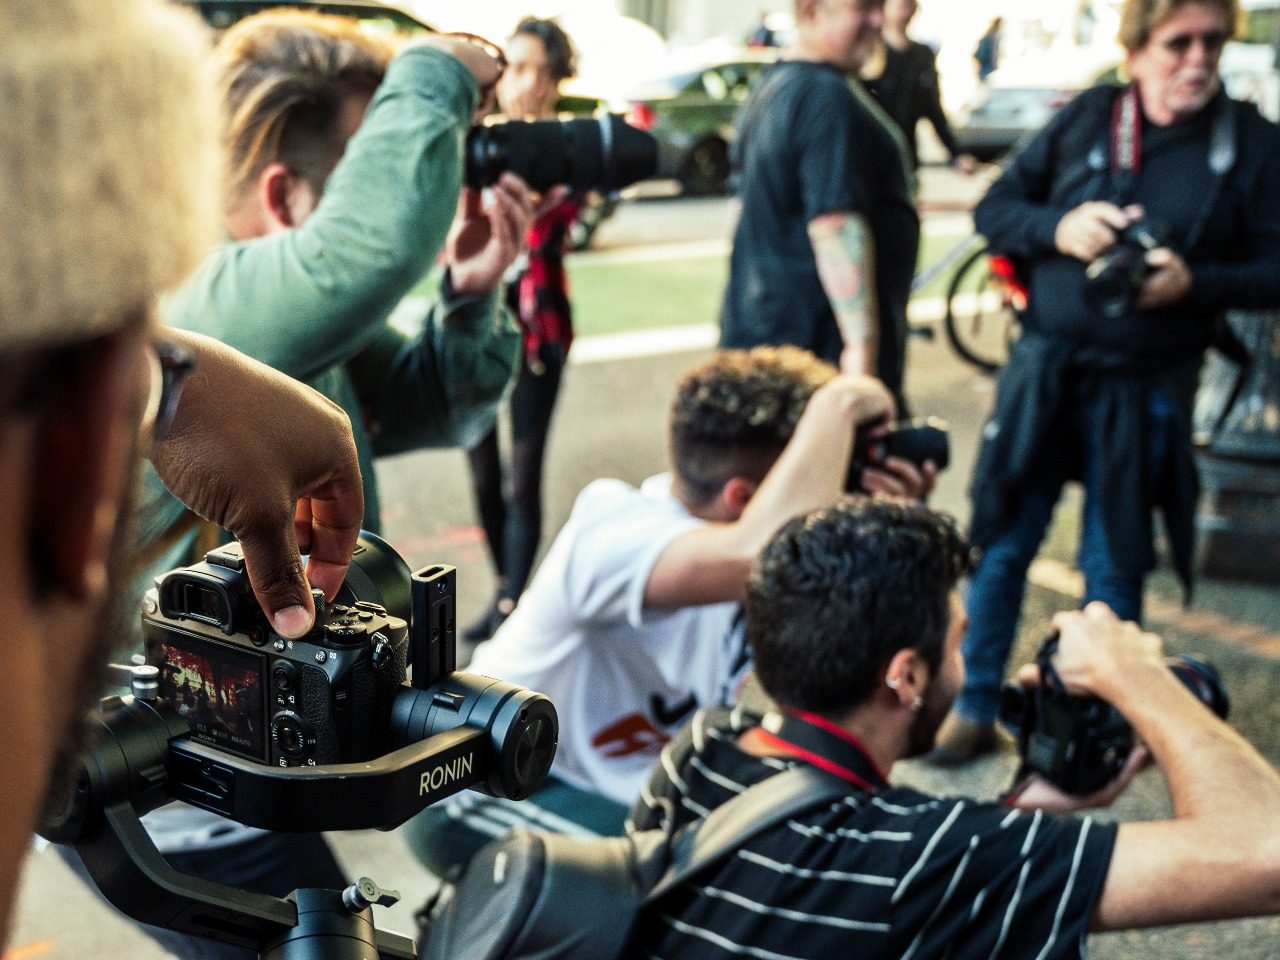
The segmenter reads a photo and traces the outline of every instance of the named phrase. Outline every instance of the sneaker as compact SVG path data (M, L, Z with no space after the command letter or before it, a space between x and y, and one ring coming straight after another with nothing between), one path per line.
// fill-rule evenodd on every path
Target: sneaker
M952 711L939 731L934 749L924 756L927 763L940 767L950 767L964 765L984 755L993 753L999 744L998 737L994 724L975 723Z

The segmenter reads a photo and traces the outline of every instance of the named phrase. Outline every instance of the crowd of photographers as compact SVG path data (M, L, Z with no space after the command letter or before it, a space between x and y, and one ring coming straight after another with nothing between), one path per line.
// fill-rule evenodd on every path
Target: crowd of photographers
M432 446L470 446L487 433L521 356L521 336L501 304L501 286L535 219L566 199L505 172L481 195L463 184L468 129L489 109L502 55L474 38L431 36L394 51L341 18L292 11L252 16L222 37L208 74L207 40L189 19L156 0L116 0L110 18L91 0L7 0L0 8L0 207L7 212L0 276L0 528L11 548L0 562L0 595L17 611L0 699L3 823L0 836L0 943L4 942L22 855L46 796L65 790L89 735L84 713L103 692L102 670L121 639L137 638L137 593L157 573L195 561L225 531L241 542L247 575L281 648L311 633L317 606L342 586L360 528L378 528L374 456ZM406 833L416 853L441 876L461 870L479 845L515 825L600 834L695 823L747 786L807 762L848 783L849 795L755 836L731 859L654 904L631 951L638 956L825 956L855 947L876 956L1078 957L1088 931L1280 912L1280 777L1252 747L1203 706L1163 659L1160 640L1098 602L1056 618L1056 649L1018 678L1038 704L1040 685L1110 703L1139 744L1096 792L1068 793L1054 765L1031 763L1002 802L933 797L889 784L895 761L928 751L965 678L960 652L968 620L956 589L971 560L953 522L918 503L934 486L936 463L894 457L851 471L856 433L880 430L895 401L879 379L837 370L793 346L719 352L680 380L670 416L671 471L638 487L607 479L588 485L526 592L472 666L551 695L561 715L560 751L546 786L521 804L467 794L422 812ZM1212 170L1217 56L1236 10L1232 0L1128 0L1131 57L1145 136ZM1137 309L1212 310L1229 303L1235 273L1276 281L1270 222L1247 230L1251 199L1276 200L1254 144L1277 136L1261 119L1221 106L1249 136L1216 187L1229 213L1168 217L1190 235L1188 258L1156 250ZM161 852L188 873L273 895L346 881L320 835L268 833L172 804L148 823ZM1054 127L988 201L1022 186L1018 254L1082 267L1138 217L1127 195L1053 190ZM846 70L880 20L878 0L796 0L800 33ZM1166 778L1174 812L1165 821L1116 825L1057 815L1109 802L1152 759ZM412 326L387 320L440 254L444 264L435 305ZM152 929L176 956L247 957L253 950ZM749 667L774 706L761 715L733 705ZM1236 266L1196 271L1199 236L1214 249L1238 242ZM1180 362L1205 346L1189 333Z

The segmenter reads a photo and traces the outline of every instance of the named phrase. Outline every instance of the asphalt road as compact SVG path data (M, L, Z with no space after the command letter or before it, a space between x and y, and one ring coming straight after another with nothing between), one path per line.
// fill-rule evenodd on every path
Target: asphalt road
M551 535L567 516L577 491L592 479L607 475L635 482L665 467L665 413L678 373L707 354L701 349L577 363L568 370L550 441L546 478L546 529ZM1170 575L1161 572L1153 583L1153 620L1174 650L1196 650L1218 663L1231 693L1237 726L1274 761L1280 760L1280 705L1273 694L1280 686L1280 607L1274 589L1206 583L1196 617L1179 611ZM459 567L459 620L464 623L487 604L493 587L482 536L474 524L463 454L444 452L406 455L381 462L377 471L385 503L385 534L414 566L445 562ZM30 859L22 889L10 960L93 957L99 960L154 960L165 955L74 880L57 857L47 850ZM953 466L940 483L934 504L964 517L964 494L978 432L993 393L990 381L964 368L940 342L915 341L911 345L908 389L917 411L946 417L953 429ZM1280 920L1263 920L1094 937L1090 956L1098 960L1151 956L1167 960L1259 960L1280 956ZM409 933L412 914L433 886L431 878L408 856L395 833L362 832L333 837L352 878L364 874L405 894L402 904L377 914L380 927ZM1029 593L1020 653L1029 655L1053 611L1073 605L1071 563L1079 501L1066 498ZM1011 750L959 772L944 774L916 764L902 764L896 774L929 789L991 797L1005 787L1015 762ZM646 230L656 223L680 224L677 236L690 240L689 230L724 230L724 206L702 201L696 207L650 201L638 208ZM1158 772L1148 771L1106 816L1138 820L1168 815L1168 804ZM625 212L601 239L615 246L626 225Z

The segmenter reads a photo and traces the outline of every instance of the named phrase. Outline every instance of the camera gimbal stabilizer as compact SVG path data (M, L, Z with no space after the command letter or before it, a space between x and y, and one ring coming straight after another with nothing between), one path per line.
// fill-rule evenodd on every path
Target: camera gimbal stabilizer
M466 788L521 800L542 784L554 756L558 727L555 709L545 696L501 681L455 671L454 568L437 566L412 574L412 625L408 655L413 671L412 683L401 687L392 702L388 752L369 761L308 766L274 766L237 756L193 737L192 723L160 695L160 671L154 666L127 667L133 695L102 700L98 736L69 795L46 809L39 833L50 841L71 844L107 901L140 922L257 950L271 960L357 960L413 958L413 940L375 930L370 905L395 903L399 896L363 878L342 892L303 888L284 898L251 893L181 874L163 859L140 822L140 816L172 800L180 800L254 827L286 831L392 829L429 805ZM316 625L321 634L339 614L325 608L320 597ZM403 623L390 615L379 623Z

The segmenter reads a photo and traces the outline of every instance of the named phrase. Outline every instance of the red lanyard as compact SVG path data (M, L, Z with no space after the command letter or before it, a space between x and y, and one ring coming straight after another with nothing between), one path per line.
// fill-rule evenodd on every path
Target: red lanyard
M889 788L887 780L870 754L857 738L819 715L803 711L771 711L763 719L758 734L765 742L869 792L874 792Z

